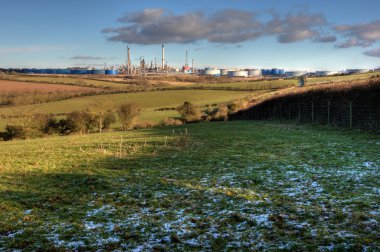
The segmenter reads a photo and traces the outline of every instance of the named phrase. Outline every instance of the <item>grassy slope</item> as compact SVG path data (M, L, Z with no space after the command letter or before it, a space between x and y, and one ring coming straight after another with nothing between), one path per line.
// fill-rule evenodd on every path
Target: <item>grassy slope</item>
M154 109L165 107L177 107L185 101L190 101L200 105L228 102L251 94L255 94L254 92L240 91L196 90L174 90L172 91L161 91L134 93L129 93L83 97L35 105L0 109L0 114L8 116L22 114L31 111L37 111L45 113L54 113L54 114L70 112L74 110L84 110L91 104L96 102L108 100L114 104L117 105L127 102L134 102L144 109L140 120L159 121L168 116L176 115L176 111L154 111Z
M203 84L196 84L191 87L199 87L220 88L233 88L245 90L262 90L279 89L294 86L296 86L298 82L296 79L283 79L279 80L265 80L250 82L237 82L225 83Z
M316 250L326 251L331 249L374 250L380 246L378 223L380 219L379 199L380 187L380 137L365 133L317 127L248 121L206 123L121 133L111 133L4 142L0 154L0 248L11 249L21 248L29 250L38 248L44 250L55 248L88 250L121 248L128 250L135 248L149 250L163 248L182 251L201 247L216 250L226 248L261 250L265 249ZM186 140L178 141L178 131L185 132L186 127L190 133L190 147L184 148Z

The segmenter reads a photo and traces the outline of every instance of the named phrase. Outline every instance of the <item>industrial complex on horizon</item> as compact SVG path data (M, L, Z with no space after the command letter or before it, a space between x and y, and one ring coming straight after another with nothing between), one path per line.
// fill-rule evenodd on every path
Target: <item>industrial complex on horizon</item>
M157 64L157 59L151 60L150 64L145 61L144 57L139 57L139 64L135 65L131 63L131 49L127 46L127 57L126 64L123 64L117 67L105 67L101 69L97 69L88 67L78 67L61 69L45 68L47 69L25 68L18 68L0 69L2 71L15 72L29 74L55 74L94 75L124 75L137 76L158 75L181 74L188 74L209 76L244 77L250 77L254 78L263 77L286 77L288 78L304 76L329 76L343 74L365 73L373 71L377 71L380 69L347 69L340 71L330 71L322 70L313 72L303 71L288 71L284 69L274 68L267 69L249 68L239 69L241 68L213 68L209 67L202 69L194 67L194 59L191 60L192 64L188 65L188 51L186 51L186 57L185 64L180 68L170 66L165 58L165 46L162 45L161 53L162 55L160 64Z

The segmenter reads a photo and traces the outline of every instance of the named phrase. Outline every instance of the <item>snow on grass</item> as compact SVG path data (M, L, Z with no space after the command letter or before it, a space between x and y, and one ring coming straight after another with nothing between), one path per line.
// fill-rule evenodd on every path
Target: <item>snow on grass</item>
M56 201L54 197L43 197L43 203L26 205L24 209L20 209L21 223L10 227L4 232L0 232L0 248L18 248L30 241L26 237L31 236L33 240L44 241L47 247L62 250L80 250L93 251L100 250L149 251L161 250L176 251L203 250L207 251L276 250L318 250L322 251L366 249L372 251L378 247L379 225L380 219L379 190L380 158L375 150L368 155L360 140L332 138L329 130L320 140L316 129L301 137L302 129L297 130L292 139L283 140L284 134L273 137L275 130L259 136L263 141L251 140L249 133L260 134L249 127L236 131L229 141L223 142L222 134L214 134L215 140L198 137L199 147L188 150L171 151L157 149L163 153L150 157L151 150L141 159L133 156L125 160L113 160L116 164L101 160L98 171L91 166L84 168L91 170L91 179L84 177L68 177L83 185L83 193L74 204L65 203L61 194ZM94 173L102 174L102 179L96 180ZM29 250L36 250L38 245L30 245ZM237 135L241 139L235 142ZM13 241L22 241L15 245ZM245 131L249 134L241 136ZM310 141L309 136L315 137Z

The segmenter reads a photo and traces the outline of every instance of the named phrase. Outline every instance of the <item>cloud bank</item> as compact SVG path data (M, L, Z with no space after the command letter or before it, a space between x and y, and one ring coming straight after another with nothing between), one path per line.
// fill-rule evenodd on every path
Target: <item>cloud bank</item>
M375 49L369 50L364 52L365 55L375 57L380 57L380 48Z
M189 12L179 15L175 15L170 12L160 8L155 9L145 9L141 11L126 14L117 20L121 25L115 28L107 28L102 30L102 33L106 35L109 41L122 42L132 44L145 44L143 45L166 43L177 43L182 44L191 43L203 40L213 43L230 44L236 44L247 41L251 41L264 36L276 36L279 43L290 43L305 40L310 40L314 42L333 42L336 40L335 36L326 33L327 22L322 14L312 14L306 13L290 14L284 17L274 14L271 20L267 22L260 21L258 18L259 13L252 11L229 9L220 10L208 15L201 11L195 11Z
M358 46L363 47L367 47L380 40L380 20L362 24L350 25L340 25L333 28L336 32L346 38L345 41L337 45L338 48L346 48Z

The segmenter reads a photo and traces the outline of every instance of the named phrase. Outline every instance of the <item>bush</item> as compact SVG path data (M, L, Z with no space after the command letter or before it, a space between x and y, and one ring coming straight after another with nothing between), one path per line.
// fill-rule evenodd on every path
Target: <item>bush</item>
M181 120L173 118L166 118L162 121L161 121L160 125L165 126L176 125L180 125L184 123Z
M136 123L137 118L141 111L137 104L131 103L121 104L117 111L118 116L121 122L123 130L128 130L133 128Z
M222 120L227 121L228 119L229 109L227 105L225 104L220 104L214 115L214 119L217 120Z
M177 110L181 115L183 121L188 122L193 122L200 121L202 117L202 114L200 109L196 106L190 102L184 102L184 104L178 107Z
M6 140L10 140L15 138L24 139L38 137L54 132L53 128L50 128L51 124L54 119L52 115L45 114L39 113L30 113L16 118L14 118L10 124L6 125L6 130L4 134Z
M78 133L82 134L88 132L92 128L94 123L91 116L88 112L84 111L74 111L66 115L66 119L61 119L59 122L59 133L63 135L71 134L74 133Z
M135 125L134 124L134 129L142 129L154 127L156 124L152 122L148 121L144 121L146 122L139 123Z
M100 103L95 103L89 106L86 112L90 115L91 119L91 124L96 127L97 127L100 133L101 133L104 128L106 128L112 123L116 121L114 114L113 106L108 102L98 102Z

